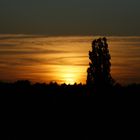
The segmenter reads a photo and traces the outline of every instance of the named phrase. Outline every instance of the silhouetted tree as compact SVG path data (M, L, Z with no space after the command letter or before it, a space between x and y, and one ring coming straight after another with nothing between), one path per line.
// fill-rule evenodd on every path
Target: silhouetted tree
M111 76L110 72L111 64L110 62L111 56L110 57L107 41L108 40L104 37L105 38L100 38L96 40L93 40L92 45L92 51L89 51L89 60L90 58L89 68L87 70L87 85L90 86L100 86L98 87L103 86L109 86L113 85L113 81L114 82Z

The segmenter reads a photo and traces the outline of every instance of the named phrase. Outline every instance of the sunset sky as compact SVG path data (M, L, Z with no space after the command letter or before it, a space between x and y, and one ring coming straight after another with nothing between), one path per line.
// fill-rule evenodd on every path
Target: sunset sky
M0 34L6 33L11 34L35 34L56 35L140 35L140 29L139 31L140 21L140 0L0 0Z
M34 82L44 82L48 83L52 81L56 81L58 83L74 84L75 82L80 83L80 82L85 83L87 76L87 70L89 62L88 53L91 48L91 43L93 39L98 38L98 36L79 36L57 37L53 37L26 35L0 35L0 81L9 81L14 82L12 81L27 79ZM122 84L135 83L140 83L140 62L139 64L140 58L140 37L107 37L110 50L111 58L111 73L114 79L118 82Z
M80 83L86 83L87 73L87 69L90 61L88 55L91 48L91 43L93 40L103 36L107 37L111 54L111 73L114 79L122 84L129 83L140 83L140 63L139 65L140 56L140 0L0 0L0 81L13 81L26 79L35 82L44 82L48 83L51 81L55 81L59 83L74 84L75 82Z

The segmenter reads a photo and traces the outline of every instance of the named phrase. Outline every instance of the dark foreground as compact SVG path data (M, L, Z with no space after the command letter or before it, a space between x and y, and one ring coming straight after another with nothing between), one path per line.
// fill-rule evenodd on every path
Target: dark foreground
M73 85L69 86L64 84L60 86L55 83L52 83L48 85L44 84L36 84L32 85L29 81L19 81L13 84L9 83L0 83L0 110L1 118L0 122L2 130L0 134L6 138L3 138L8 140L15 139L47 139L51 140L58 139L74 139L78 140L82 139L86 140L91 139L102 139L111 138L109 139L120 138L124 138L128 137L134 139L135 137L139 138L140 106L140 85L135 84L125 87L118 85L117 86L108 88L92 89L87 88L85 85Z

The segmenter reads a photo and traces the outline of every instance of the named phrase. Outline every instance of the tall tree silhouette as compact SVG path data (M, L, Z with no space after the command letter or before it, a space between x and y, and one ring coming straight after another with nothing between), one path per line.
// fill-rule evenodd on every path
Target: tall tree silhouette
M87 85L90 86L94 86L92 85L99 86L109 86L113 85L114 80L112 78L110 72L111 65L110 61L111 57L109 53L108 44L107 45L107 40L104 36L104 38L100 38L96 40L93 40L92 45L92 51L89 51L89 60L90 58L89 68L87 70Z

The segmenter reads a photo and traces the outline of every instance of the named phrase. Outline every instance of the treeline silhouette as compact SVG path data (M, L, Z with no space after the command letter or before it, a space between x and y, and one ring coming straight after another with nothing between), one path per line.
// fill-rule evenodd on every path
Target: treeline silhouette
M5 93L12 94L17 94L32 95L44 95L53 97L54 96L85 96L86 94L86 86L81 84L76 84L76 83L73 85L66 85L65 83L60 85L55 82L50 82L49 84L43 83L39 83L31 84L31 82L27 80L22 80L12 83L8 83L0 82L0 93L3 94L7 94Z
M90 96L95 97L95 96L106 97L128 96L140 96L140 84L133 84L126 86L122 86L119 84L114 85L114 86L98 88L94 87L92 89L87 86L89 85L79 84L70 85L62 84L60 85L55 82L52 82L48 84L44 83L38 83L32 84L30 81L26 80L22 80L12 83L0 82L0 95L7 95L11 96L16 95L21 96L19 95L24 95L28 96L33 95L53 97L68 97L73 96L77 97L79 96L86 97Z

